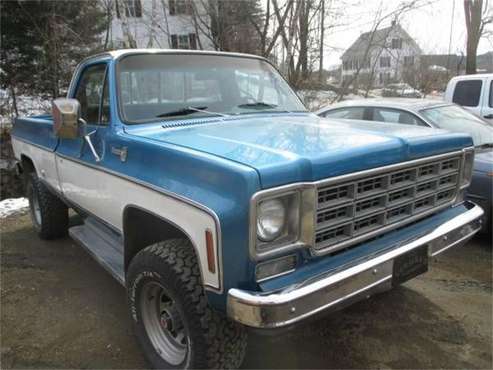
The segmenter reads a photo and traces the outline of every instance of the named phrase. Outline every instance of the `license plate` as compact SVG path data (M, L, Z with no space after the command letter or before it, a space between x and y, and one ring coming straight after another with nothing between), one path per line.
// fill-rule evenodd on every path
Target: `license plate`
M392 284L395 286L403 283L415 277L428 271L428 246L423 246L418 248L404 254L398 257L394 260L393 267L393 271Z

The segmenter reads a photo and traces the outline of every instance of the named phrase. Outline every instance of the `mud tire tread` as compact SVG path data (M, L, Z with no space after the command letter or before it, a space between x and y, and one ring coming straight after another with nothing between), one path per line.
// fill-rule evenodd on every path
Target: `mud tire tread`
M33 223L40 239L50 240L65 237L67 234L69 224L68 207L40 181L35 172L33 172L27 175L26 191L29 201L30 211L33 212L32 208L33 204L31 191L37 193L38 200L41 214L41 224L39 224L33 219Z
M204 291L198 262L191 243L185 239L170 239L152 245L143 249L133 258L128 270L129 281L145 266L154 265L155 260L177 278L173 283L179 296L187 310L189 317L189 322L192 341L196 343L194 359L192 359L191 368L231 369L238 368L241 364L245 354L247 342L247 336L244 328L228 319L216 311L209 305Z

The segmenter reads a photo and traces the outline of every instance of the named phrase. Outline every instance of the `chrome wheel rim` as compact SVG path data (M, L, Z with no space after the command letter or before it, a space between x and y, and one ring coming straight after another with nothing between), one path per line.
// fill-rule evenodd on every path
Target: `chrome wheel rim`
M142 320L148 337L158 354L168 363L174 365L180 365L186 358L190 341L180 313L176 304L170 297L163 286L157 282L148 282L143 287L140 301L142 316Z
M41 213L39 201L38 197L36 193L33 188L31 195L32 193L31 199L32 203L31 210L32 216L37 225L41 225L42 220L41 219Z

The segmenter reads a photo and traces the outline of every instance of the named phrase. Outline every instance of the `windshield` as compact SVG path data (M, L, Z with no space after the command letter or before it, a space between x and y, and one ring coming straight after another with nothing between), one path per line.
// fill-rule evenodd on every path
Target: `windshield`
M119 100L122 117L127 123L139 123L160 120L180 119L184 116L197 117L265 112L306 111L302 103L286 82L270 64L259 59L201 54L188 55L184 54L129 55L120 61L117 72L118 76Z
M469 134L472 138L475 146L479 146L493 142L493 129L492 125L480 119L471 113L458 106L452 105L448 105L422 110L420 113L439 128L455 132L460 132Z

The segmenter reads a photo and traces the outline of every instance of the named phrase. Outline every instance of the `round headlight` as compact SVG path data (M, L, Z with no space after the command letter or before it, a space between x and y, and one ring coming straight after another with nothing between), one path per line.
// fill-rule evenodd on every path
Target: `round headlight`
M284 228L286 219L286 210L283 203L280 200L272 199L261 202L258 207L257 214L257 234L259 239L266 242L276 239L282 232Z

